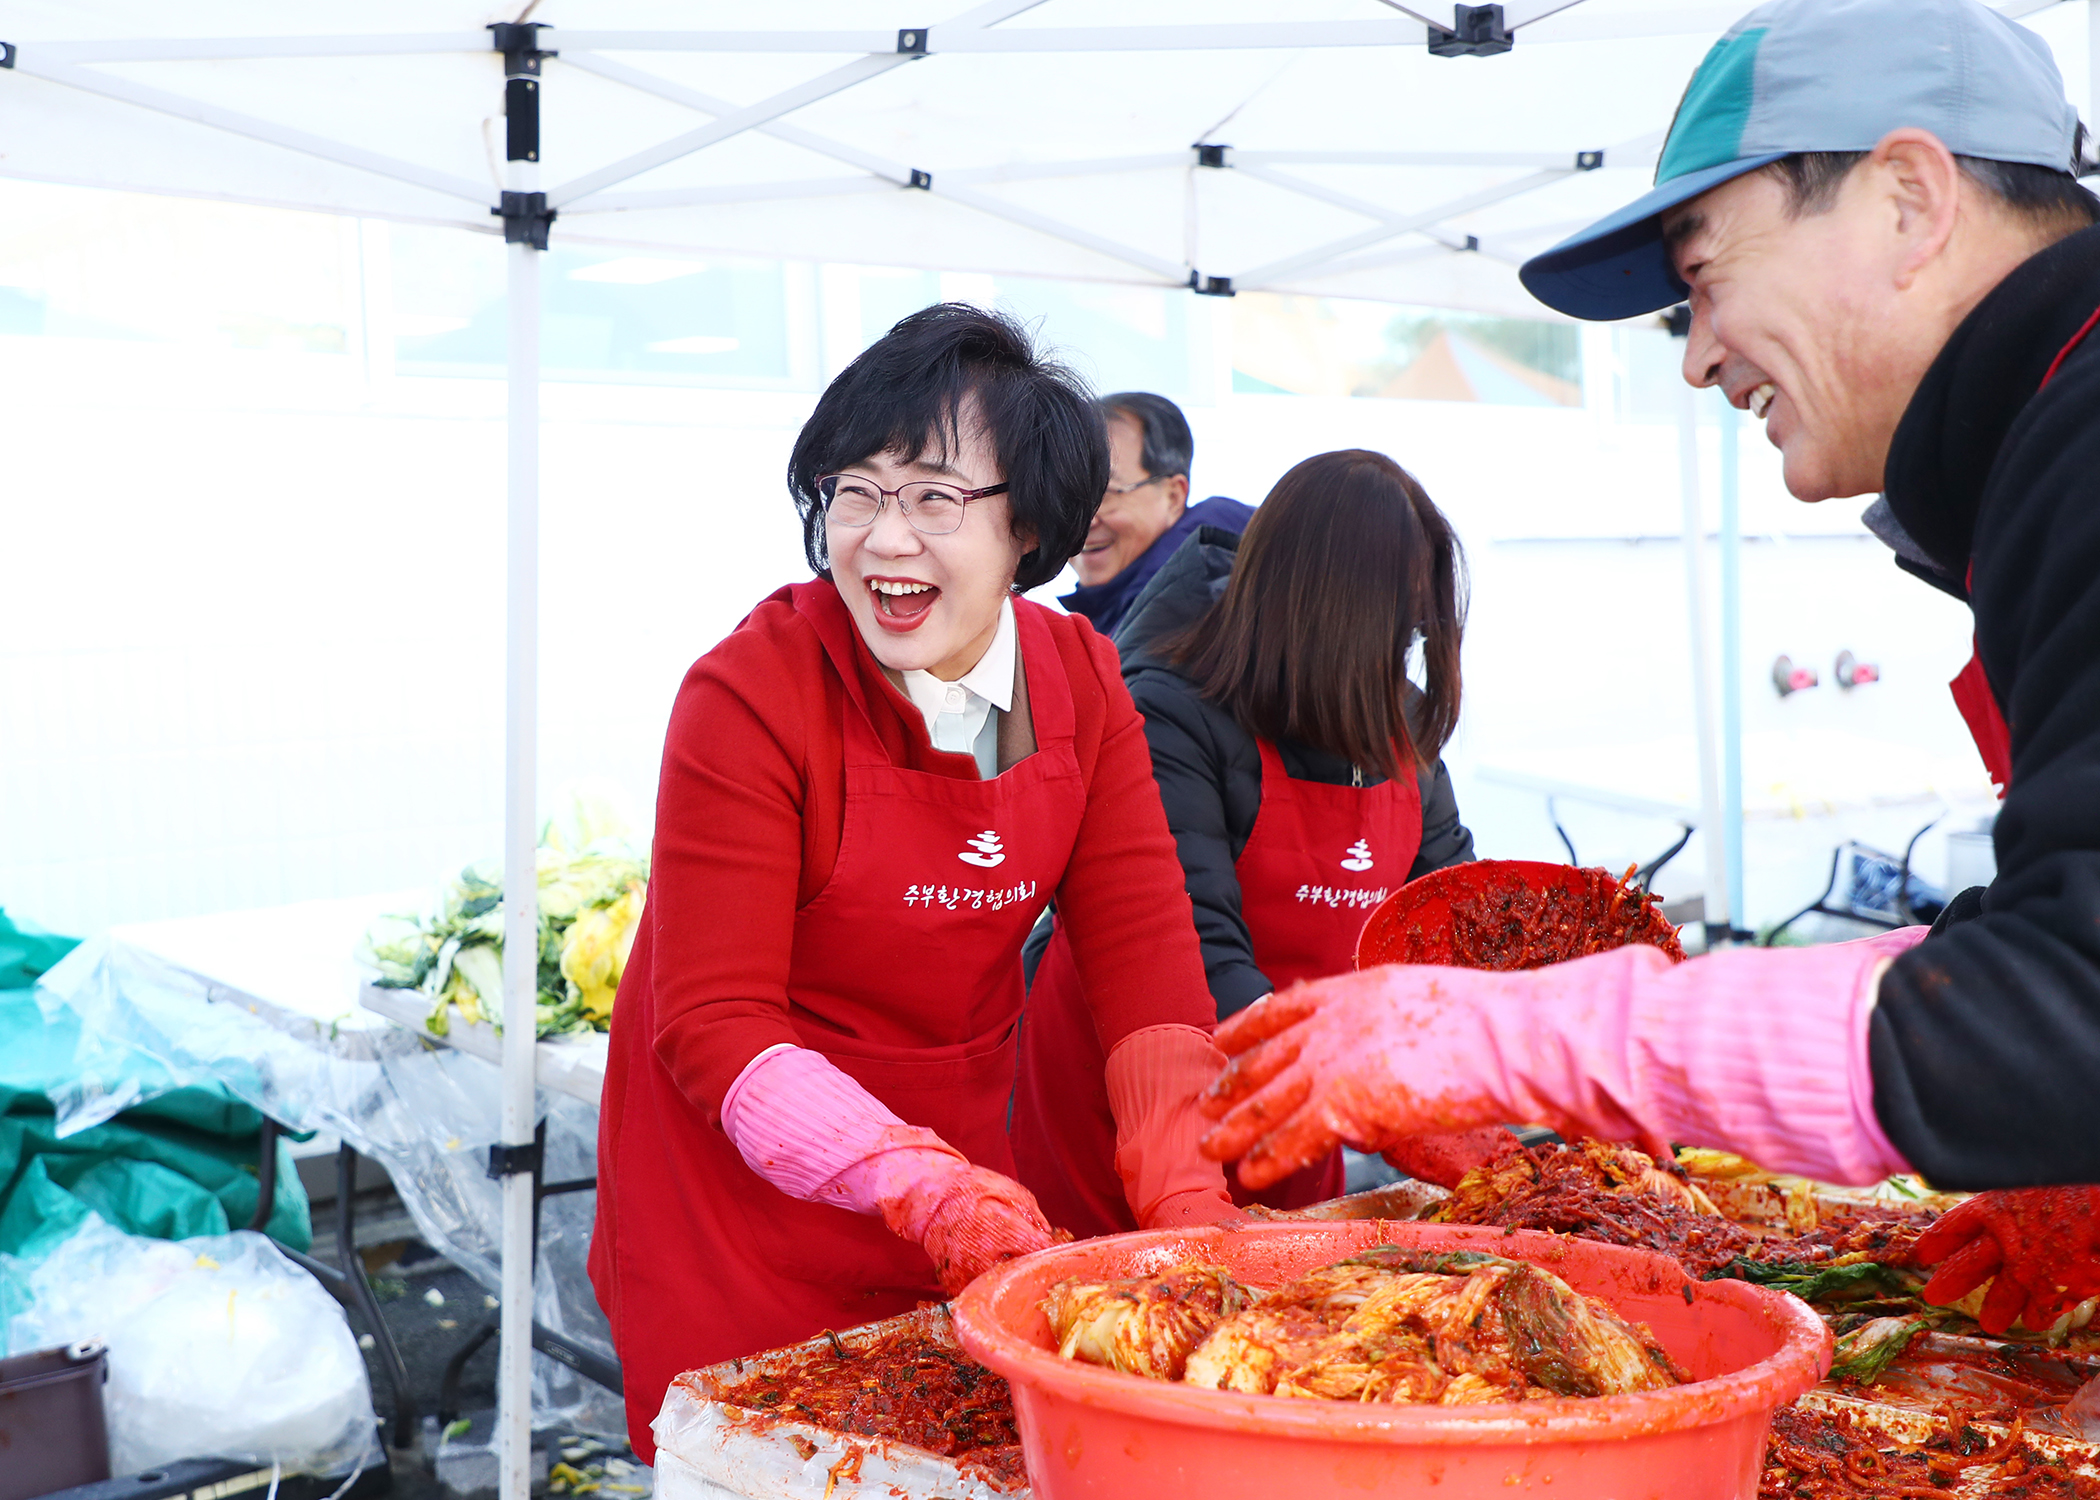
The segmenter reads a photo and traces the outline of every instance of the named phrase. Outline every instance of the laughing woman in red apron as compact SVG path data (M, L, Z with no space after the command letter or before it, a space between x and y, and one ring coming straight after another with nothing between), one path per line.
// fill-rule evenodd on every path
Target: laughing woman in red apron
M1013 1174L1007 1134L1026 933L1053 895L1068 918L1074 962L1086 979L1133 1217L1153 1227L1229 1217L1223 1171L1198 1157L1195 1095L1221 1068L1197 942L1143 736L1112 647L1085 624L1014 596L1055 576L1082 543L1109 474L1105 431L1086 393L1001 316L950 304L908 317L832 382L796 442L788 472L816 579L779 590L689 671L672 712L662 766L649 903L618 993L601 1121L598 1209L589 1267L622 1363L632 1439L645 1461L654 1453L648 1426L678 1372L890 1315L954 1291L994 1262L1048 1245L1053 1226Z
M1241 539L1210 527L1196 533L1147 587L1116 635L1126 681L1145 720L1153 766L1190 895L1218 1019L1296 981L1347 971L1368 910L1408 879L1473 857L1439 754L1459 711L1463 559L1451 528L1411 476L1383 454L1353 450L1320 455L1296 466L1271 490ZM1084 1235L1135 1227L1118 1188L1114 1090L1102 1091L1103 1063L1072 931L1062 909L1031 984L1013 1131L1019 1172L1054 1220ZM1295 1209L1344 1190L1338 1150L1281 1184L1238 1200ZM1408 682L1408 661L1418 649L1424 685Z

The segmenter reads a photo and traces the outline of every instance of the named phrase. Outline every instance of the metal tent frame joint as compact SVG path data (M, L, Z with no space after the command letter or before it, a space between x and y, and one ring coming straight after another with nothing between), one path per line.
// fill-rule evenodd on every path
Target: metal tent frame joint
M1196 154L1196 166L1215 169L1224 169L1230 166L1227 156L1230 146L1225 144L1199 143L1193 147Z
M539 76L544 58L559 56L559 51L538 47L538 33L547 23L521 22L490 23L487 29L492 33L493 49L505 55L505 77Z
M911 57L923 57L928 54L929 44L929 34L926 28L908 28L898 30L895 50L900 55Z
M1433 25L1428 29L1427 46L1431 55L1442 57L1494 55L1511 51L1514 41L1501 4L1459 4L1454 5L1454 25L1449 29Z
M1232 297L1236 295L1231 276L1204 276L1191 269L1187 284L1190 290L1198 295L1225 297Z
M548 248L551 226L559 211L548 207L545 192L524 193L503 191L500 206L490 210L491 215L503 219L505 243L528 245L535 250L544 251Z

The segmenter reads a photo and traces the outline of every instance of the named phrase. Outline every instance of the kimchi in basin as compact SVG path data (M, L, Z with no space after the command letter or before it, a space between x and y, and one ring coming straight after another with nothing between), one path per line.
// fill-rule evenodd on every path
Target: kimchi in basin
M1815 1385L1830 1364L1830 1335L1809 1305L1783 1293L1732 1280L1697 1282L1664 1256L1537 1232L1373 1220L1139 1232L1055 1247L996 1268L971 1284L954 1303L954 1325L965 1351L1009 1380L1034 1495L1044 1500L1083 1496L1160 1500L1287 1500L1420 1494L1450 1500L1543 1496L1562 1500L1748 1500L1756 1496L1769 1414ZM1151 1275L1190 1260L1218 1263L1247 1284L1268 1289L1380 1243L1437 1251L1466 1249L1532 1262L1650 1329L1693 1381L1673 1389L1587 1399L1564 1398L1453 1407L1377 1404L1241 1394L1144 1379L1058 1357L1040 1302L1065 1277L1104 1280Z

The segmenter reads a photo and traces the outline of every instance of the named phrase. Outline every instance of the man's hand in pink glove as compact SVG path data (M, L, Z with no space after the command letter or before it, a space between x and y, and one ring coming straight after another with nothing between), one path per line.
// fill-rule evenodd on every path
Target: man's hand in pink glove
M952 1159L922 1162L881 1205L885 1224L896 1234L919 1243L932 1260L943 1291L952 1296L992 1266L1053 1244L1055 1236L1032 1194L1018 1182L985 1168ZM931 1153L911 1153L930 1159Z
M1672 1140L1733 1150L1765 1167L1833 1182L1864 1183L1907 1168L1873 1116L1868 1028L1881 969L1925 934L1919 927L1856 942L1808 948L1731 950L1673 966L1657 949L1635 945L1536 970L1513 973L1392 965L1302 984L1242 1011L1218 1030L1216 1043L1233 1060L1206 1094L1203 1112L1218 1122L1201 1142L1215 1160L1240 1159L1240 1180L1258 1189L1326 1155L1338 1142L1405 1157L1410 1137L1472 1131L1507 1120L1546 1124L1565 1136L1634 1142L1658 1156Z
M1522 1147L1517 1137L1505 1127L1493 1126L1459 1133L1418 1135L1404 1140L1384 1152L1385 1160L1414 1178L1454 1189L1468 1173Z
M2077 1303L2100 1294L2100 1186L2063 1186L1999 1190L1979 1194L1944 1215L1917 1240L1912 1257L1917 1265L1939 1265L1922 1293L1927 1301L1940 1305L1954 1304L1984 1282L1995 1278L1977 1319L1986 1333L2003 1334L2017 1316L2030 1331L2044 1332Z
M1217 1032L1216 1045L1234 1059L1208 1091L1203 1109L1213 1118L1224 1117L1202 1141L1204 1153L1218 1160L1240 1159L1239 1180L1258 1190L1321 1158L1345 1140L1360 1150L1404 1152L1411 1138L1477 1129L1510 1117L1491 1080L1469 1069L1457 1046L1467 1004L1446 994L1442 980L1502 979L1455 970L1419 971L1388 967L1296 985L1233 1016ZM1394 984L1395 975L1423 975L1419 984Z

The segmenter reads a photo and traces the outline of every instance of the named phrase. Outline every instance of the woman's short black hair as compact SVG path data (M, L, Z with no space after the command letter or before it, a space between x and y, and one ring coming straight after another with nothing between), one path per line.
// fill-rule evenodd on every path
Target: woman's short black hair
M1026 330L1009 315L959 303L942 303L909 315L859 355L827 388L797 438L788 467L788 486L803 523L806 555L817 575L829 577L824 511L816 489L818 479L884 453L909 463L931 453L945 460L959 446L958 418L972 397L1007 483L1014 534L1036 539L1017 567L1015 585L1023 590L1049 582L1081 548L1110 478L1106 428L1089 389L1070 369L1038 355Z

